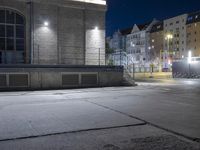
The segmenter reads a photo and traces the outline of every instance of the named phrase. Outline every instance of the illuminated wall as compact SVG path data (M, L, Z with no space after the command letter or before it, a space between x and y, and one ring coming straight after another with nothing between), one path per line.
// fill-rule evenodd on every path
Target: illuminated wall
M51 0L46 1L42 0L33 0L32 3L28 3L24 0L8 0L4 1L0 1L0 7L7 7L20 12L25 17L26 21L26 48L27 62L34 64L47 64L83 65L94 65L105 64L105 13L107 8L106 1L98 0L57 0L59 1Z
M89 3L98 4L102 5L106 5L106 0L71 0L73 1L77 1Z

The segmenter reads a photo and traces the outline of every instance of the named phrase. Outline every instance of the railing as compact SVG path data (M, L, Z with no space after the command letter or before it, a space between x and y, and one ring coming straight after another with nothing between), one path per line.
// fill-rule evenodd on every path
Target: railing
M29 55L24 55L21 51L17 52L13 51L0 51L0 65L5 64L26 64L47 65L90 65L103 66L106 64L105 59L105 48L89 47L83 48L85 47L75 46L66 46L53 51L51 50L45 49L39 46L35 46L35 48L31 56Z
M135 71L134 67L134 63L132 55L128 55L126 52L121 50L111 54L107 54L106 59L106 64L109 65L116 65L123 66L125 70L125 72L129 74L133 77L134 77L134 73Z

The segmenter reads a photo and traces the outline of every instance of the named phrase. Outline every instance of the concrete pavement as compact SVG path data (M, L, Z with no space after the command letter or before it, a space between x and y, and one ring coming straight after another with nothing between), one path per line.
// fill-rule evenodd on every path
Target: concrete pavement
M142 149L162 149L189 149L187 150L199 149L200 130L200 80L163 80L163 82L153 83L146 83L140 82L137 87L124 87L102 88L67 90L24 92L6 92L0 93L0 149L4 150L17 149L15 150L32 149L37 150L54 149L67 149L72 150L85 149L89 150L102 149L110 150L117 149L137 150Z

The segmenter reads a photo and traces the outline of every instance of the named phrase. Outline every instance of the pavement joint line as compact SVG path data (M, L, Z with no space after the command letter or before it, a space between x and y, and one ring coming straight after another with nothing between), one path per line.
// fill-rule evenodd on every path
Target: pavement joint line
M183 138L187 139L194 142L200 143L200 138L197 138L189 136L186 135L172 130L158 125L150 122L138 117L122 112L111 108L97 103L89 101L90 100L85 100L83 101L91 103L93 104L107 109L121 114L127 116L131 118L136 119L145 123L146 124L162 130L173 134L177 136L179 136Z
M4 139L0 139L0 142L6 142L10 141L23 140L28 139L39 138L51 136L62 135L66 134L79 133L93 131L99 131L103 130L116 129L120 128L135 127L148 125L145 123L138 123L136 124L131 124L127 125L115 126L108 127L96 128L87 129L79 130L72 131L62 132L54 133L39 135L26 136L22 137L10 138Z
M31 92L21 93L16 94L18 93L14 94L16 95L7 94L9 95L5 94L0 94L0 96L16 96L31 95L52 95L53 94L52 93L44 93L46 94L34 93L35 92L39 92L37 91L29 91ZM63 89L63 90L61 89L60 91L66 91L71 93L64 93L60 92L62 95L74 94L79 93L86 93L86 92L88 93L99 92L99 90L89 91L85 90L87 91L82 90L84 91L72 92L70 92L70 90ZM120 91L126 91L137 90L139 89L134 89L134 86L129 88L128 86L125 86L123 87L128 89L112 89L108 91L112 91L115 92ZM53 95L56 95L58 92L54 91ZM107 90L102 88L103 91L107 91ZM13 92L12 90L10 93ZM46 91L48 91L47 89Z

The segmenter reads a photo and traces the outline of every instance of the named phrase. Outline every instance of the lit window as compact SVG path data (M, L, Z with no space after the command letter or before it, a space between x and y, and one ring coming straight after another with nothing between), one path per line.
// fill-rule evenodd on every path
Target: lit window
M152 40L153 44L155 41L153 38Z

